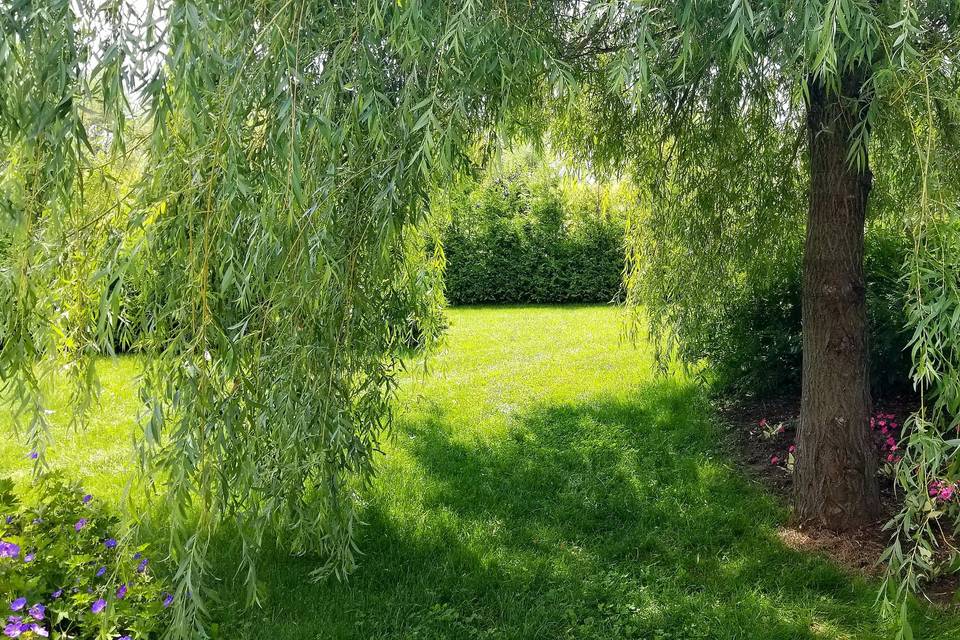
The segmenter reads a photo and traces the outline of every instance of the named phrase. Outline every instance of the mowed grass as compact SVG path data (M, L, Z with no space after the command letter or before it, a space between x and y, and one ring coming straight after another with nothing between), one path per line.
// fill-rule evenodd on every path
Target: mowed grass
M140 371L140 365L134 357L122 357L97 363L101 389L100 401L86 429L69 429L70 415L68 405L69 389L55 387L53 382L45 380L46 401L51 412L48 418L54 428L46 456L51 467L65 470L70 478L82 481L85 487L99 496L118 502L131 477L137 421L141 406L137 393L135 380ZM28 482L32 474L33 462L28 458L29 450L17 439L9 438L0 450L0 470L20 484ZM8 436L15 431L10 411L0 405L0 434Z
M384 448L377 478L364 506L365 527L359 532L360 567L347 583L310 581L309 575L321 559L296 557L275 546L266 549L260 569L263 607L244 611L242 586L234 582L235 551L226 536L217 563L222 598L214 608L220 638L294 639L333 638L605 638L892 638L893 630L874 610L877 584L844 574L824 559L785 548L775 534L787 511L760 487L747 480L727 458L719 429L697 388L680 376L655 377L650 349L623 344L620 312L608 307L527 307L452 309L446 346L429 360L426 374L413 362L403 381L396 426ZM120 360L103 366L107 390L101 412L89 432L68 435L50 457L107 495L115 495L125 476L135 415L134 360ZM928 609L913 612L918 638L954 638L960 629L960 619ZM4 469L25 469L24 452L8 447L0 456Z

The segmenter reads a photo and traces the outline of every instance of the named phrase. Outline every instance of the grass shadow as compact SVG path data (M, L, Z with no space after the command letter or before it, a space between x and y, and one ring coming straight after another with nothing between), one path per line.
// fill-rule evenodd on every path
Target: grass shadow
M537 405L511 418L506 439L461 434L438 405L407 417L397 426L397 453L384 467L365 512L368 525L361 534L362 566L347 584L308 582L308 572L317 564L274 550L267 554L263 576L267 604L225 625L233 636L256 637L267 627L275 638L885 638L892 632L872 608L876 586L843 573L823 559L790 550L775 535L785 512L762 490L745 479L721 453L707 408L693 387L666 381L647 384L629 398L593 397L576 403ZM955 635L957 621L937 616L917 620L924 638Z

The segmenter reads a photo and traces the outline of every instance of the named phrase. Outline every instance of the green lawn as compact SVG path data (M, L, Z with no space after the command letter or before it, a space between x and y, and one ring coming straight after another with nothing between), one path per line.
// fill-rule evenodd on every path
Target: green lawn
M217 608L223 638L676 638L891 638L891 628L879 621L873 607L877 585L847 576L825 560L784 548L775 532L787 513L762 488L746 480L724 454L719 431L698 391L684 379L654 377L649 350L622 343L622 319L615 309L597 307L452 309L447 346L431 360L426 376L413 371L403 379L398 421L368 503L359 543L366 555L349 583L310 583L309 574L318 562L269 549L260 568L265 597L263 610L241 612L242 588L232 584L231 548L225 544L220 557L223 599ZM121 485L136 407L132 383L135 360L103 364L107 387L102 411L90 432L70 435L51 458L73 470L104 495ZM960 630L960 618L918 610L914 627L920 638L954 638ZM7 446L0 455L2 469L24 468L23 452Z

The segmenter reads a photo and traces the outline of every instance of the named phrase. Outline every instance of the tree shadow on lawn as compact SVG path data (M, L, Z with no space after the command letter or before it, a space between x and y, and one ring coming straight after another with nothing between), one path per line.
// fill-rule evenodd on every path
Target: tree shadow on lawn
M707 408L694 388L671 382L651 383L628 399L594 398L575 404L539 405L515 418L506 438L461 437L454 420L437 407L398 424L399 460L385 463L364 515L368 524L360 533L361 566L346 584L309 582L308 573L317 563L273 550L261 569L266 595L263 609L248 612L232 626L234 636L298 638L892 638L873 607L877 585L844 574L823 559L790 550L775 535L786 511L733 468L720 450ZM915 627L923 638L954 636L958 619L917 611Z

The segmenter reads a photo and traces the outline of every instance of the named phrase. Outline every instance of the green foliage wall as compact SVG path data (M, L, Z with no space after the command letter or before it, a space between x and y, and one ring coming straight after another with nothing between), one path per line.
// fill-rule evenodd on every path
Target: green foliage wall
M519 158L509 158L480 180L469 180L449 190L442 199L449 221L441 236L446 259L446 295L451 304L512 303L586 303L607 302L619 298L624 264L624 232L627 213L633 202L629 189L620 185L564 180L557 169L535 154Z
M744 287L741 293L719 308L713 323L707 328L689 325L684 351L689 360L705 359L710 364L710 375L715 388L726 393L764 397L790 395L799 396L802 370L802 339L801 308L802 273L799 238L794 252L784 255L778 268ZM906 317L907 285L902 276L902 268L910 247L906 237L880 225L872 225L866 236L865 270L866 274L871 380L874 398L884 398L910 392L912 386L910 373L911 361L908 345L910 338Z

